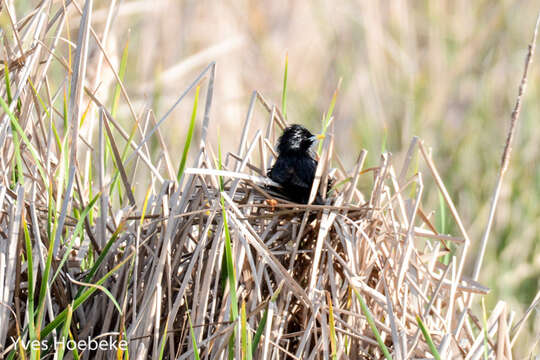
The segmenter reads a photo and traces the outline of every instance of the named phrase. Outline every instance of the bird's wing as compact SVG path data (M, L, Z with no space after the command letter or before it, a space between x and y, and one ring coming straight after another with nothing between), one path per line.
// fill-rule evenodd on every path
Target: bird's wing
M307 182L304 176L300 176L303 174L299 174L294 168L292 168L288 170L292 173L291 174L289 182L294 185L303 188L310 189L312 184Z
M291 182L297 185L305 188L310 189L314 180L317 165L317 161L309 157L301 158L300 164L296 164L296 166L294 170L294 174L291 180Z
M298 160L294 161L290 161L279 159L269 173L269 177L273 180L283 185L288 184L302 188L310 189L315 174L316 162L309 159L311 161L302 161L298 162Z
M294 168L289 164L285 161L282 160L282 158L278 158L276 162L273 166L268 173L268 176L274 181L281 184L289 182L293 173L294 173Z

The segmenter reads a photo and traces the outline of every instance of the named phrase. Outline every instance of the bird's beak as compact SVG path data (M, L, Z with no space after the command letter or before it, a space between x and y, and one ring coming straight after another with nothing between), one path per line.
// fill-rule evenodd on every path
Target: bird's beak
M312 142L315 142L321 140L325 138L325 135L321 133L322 134L313 135L311 138Z

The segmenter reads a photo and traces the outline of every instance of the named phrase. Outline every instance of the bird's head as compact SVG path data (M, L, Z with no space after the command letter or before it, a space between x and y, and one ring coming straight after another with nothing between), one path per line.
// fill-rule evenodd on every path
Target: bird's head
M313 144L318 140L324 137L323 135L314 135L308 130L304 127L300 125L295 124L286 128L281 136L278 141L277 149L279 154L295 154L293 153L302 154L307 153Z

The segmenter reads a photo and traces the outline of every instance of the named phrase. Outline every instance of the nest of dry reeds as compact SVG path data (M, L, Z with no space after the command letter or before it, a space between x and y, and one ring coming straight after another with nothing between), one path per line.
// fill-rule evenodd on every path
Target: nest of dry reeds
M140 263L152 262L157 253L170 264L178 292L172 291L174 301L162 299L161 304L173 302L173 306L162 310L181 332L172 340L182 358L191 357L193 349L190 335L194 336L201 355L218 358L226 355L236 328L238 357L242 348L238 334L244 330L252 336L262 331L262 336L253 349L255 358L325 358L334 355L338 358L381 358L386 350L394 358L422 358L430 355L429 342L436 343L440 353L459 357L471 353L483 353L483 334L475 335L470 324L482 325L465 308L470 294L487 293L487 289L461 275L464 258L458 255L449 258L449 250L467 246L466 234L455 236L439 234L422 208L424 186L422 173L410 171L411 159L418 151L425 161L428 174L434 177L457 221L459 217L422 142L414 138L404 163L397 172L389 154L383 154L379 167L363 169L366 152L361 152L356 165L350 170L339 168L332 172L333 183L340 186L331 190L325 205L304 205L271 201L265 187L270 181L263 176L273 156L271 144L284 125L276 109L272 108L264 138L260 130L248 139L249 118L237 153L229 153L219 169L211 165L222 163L207 155L214 153L206 148L200 153L197 167L186 169L186 178L168 215L144 228L141 232L161 239L164 227L176 229L161 244L161 251L150 245L152 253L138 253ZM323 145L314 187L327 188L330 164L340 162L332 147L333 136L329 133ZM373 186L369 194L363 194L356 188L359 178L372 176ZM245 311L245 319L236 319L231 307ZM155 291L141 288L150 303ZM187 312L196 327L188 331ZM430 335L429 339L420 332L419 321ZM229 255L234 271L228 272L226 263ZM377 331L375 335L367 318L371 318ZM142 283L152 283L149 278Z

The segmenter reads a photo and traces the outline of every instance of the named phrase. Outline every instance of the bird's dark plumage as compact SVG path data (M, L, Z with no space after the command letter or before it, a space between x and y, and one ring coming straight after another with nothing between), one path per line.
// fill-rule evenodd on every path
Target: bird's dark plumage
M317 167L317 161L312 153L311 148L317 138L301 125L293 125L286 128L278 141L277 151L279 155L275 163L268 173L268 177L283 187L279 191L284 194L287 198L294 202L307 204ZM320 196L317 196L314 203L322 203Z

